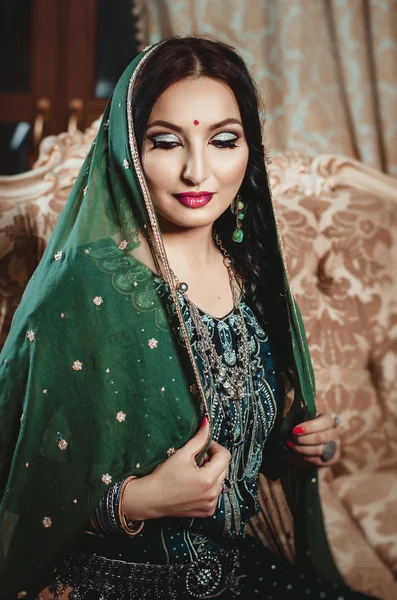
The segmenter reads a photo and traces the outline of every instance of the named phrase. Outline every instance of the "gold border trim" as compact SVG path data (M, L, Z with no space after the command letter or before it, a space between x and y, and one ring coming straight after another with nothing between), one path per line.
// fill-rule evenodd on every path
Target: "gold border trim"
M181 311L177 295L175 284L168 261L159 226L156 214L143 171L138 152L132 115L132 94L137 77L142 67L148 58L161 47L162 43L159 44L149 49L147 53L143 56L130 79L127 95L127 108L128 134L130 151L133 163L138 179L148 214L154 237L154 247L155 251L154 260L160 258L164 271L165 277L170 289L183 336L196 380L197 387L205 407L207 417L211 425L211 417L204 391L202 385L187 331ZM207 444L211 436L211 428Z

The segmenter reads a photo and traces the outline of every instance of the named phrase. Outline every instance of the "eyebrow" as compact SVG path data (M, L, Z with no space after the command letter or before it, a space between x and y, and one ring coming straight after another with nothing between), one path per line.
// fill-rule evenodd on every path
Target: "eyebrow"
M163 120L157 120L148 125L147 129L150 129L155 126L162 126L173 130L180 133L184 130L180 127L170 122ZM221 121L210 126L208 130L212 131L230 124L239 124L242 128L242 124L240 120L233 118L228 118Z

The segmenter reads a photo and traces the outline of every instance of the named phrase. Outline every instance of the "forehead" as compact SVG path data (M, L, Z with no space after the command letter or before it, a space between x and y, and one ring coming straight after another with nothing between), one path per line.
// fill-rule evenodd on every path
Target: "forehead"
M240 118L240 111L234 94L228 85L219 80L206 77L195 77L182 80L168 87L158 99L153 108L148 123L154 120L159 119L170 121L181 126L193 124L194 120L198 120L202 125L219 122L226 118Z

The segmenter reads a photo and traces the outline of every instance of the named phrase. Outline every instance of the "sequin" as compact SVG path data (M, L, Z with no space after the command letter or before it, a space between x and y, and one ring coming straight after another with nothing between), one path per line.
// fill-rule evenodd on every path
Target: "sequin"
M83 195L85 196L88 190L88 186L86 186L83 191Z
M140 463L137 463L136 466L137 469L141 468L140 467Z
M64 313L60 313L60 317L61 319L65 319L66 318L66 314Z
M62 251L58 251L54 256L54 259L57 261L59 261L61 258L63 254L63 252Z
M58 448L63 451L68 447L68 442L64 439L60 439L58 443Z
M316 478L313 477L311 480L312 483L316 483Z
M165 387L161 387L161 390L159 391L164 392L165 391Z
M75 360L72 365L72 369L76 371L82 370L83 365L79 360Z
M106 130L108 130L109 126L109 119L108 119L104 122L103 127Z
M25 463L25 468L29 468L29 463L27 463L29 462Z
M118 422L121 422L125 421L126 417L126 414L123 412L121 411L116 414L116 418Z
M44 517L44 519L42 521L43 526L46 528L50 528L52 525L52 521L50 517Z
M123 240L119 245L119 249L121 250L125 250L127 248L128 242L125 240Z
M20 418L20 424L22 424L24 416L23 413Z
M156 349L158 346L158 341L156 339L152 338L148 340L148 347L151 349Z
M17 599L23 599L23 598L27 597L28 593L27 591L20 591L17 596Z
M41 392L43 392L43 394L47 394L47 391L49 390L45 389Z
M124 167L127 171L130 167L130 165L127 159L124 159L123 164Z
M93 303L98 306L99 306L104 302L102 297L101 296L97 296L93 299Z
M77 499L73 499L73 503L76 504L77 504Z
M35 334L33 330L29 330L26 335L26 336L30 342L34 342L35 338Z
M172 447L168 449L167 454L168 457L172 456L175 452L176 452L174 447Z
M108 485L112 482L112 478L108 473L104 473L101 478L102 482Z
M106 370L106 373L109 373L110 371L110 370L108 367Z

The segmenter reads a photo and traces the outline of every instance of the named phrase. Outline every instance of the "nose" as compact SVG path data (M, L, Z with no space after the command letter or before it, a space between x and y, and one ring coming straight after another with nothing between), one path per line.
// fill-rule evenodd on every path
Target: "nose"
M199 147L191 147L188 152L182 174L182 178L194 185L197 186L207 180L209 176L209 171L204 149Z

